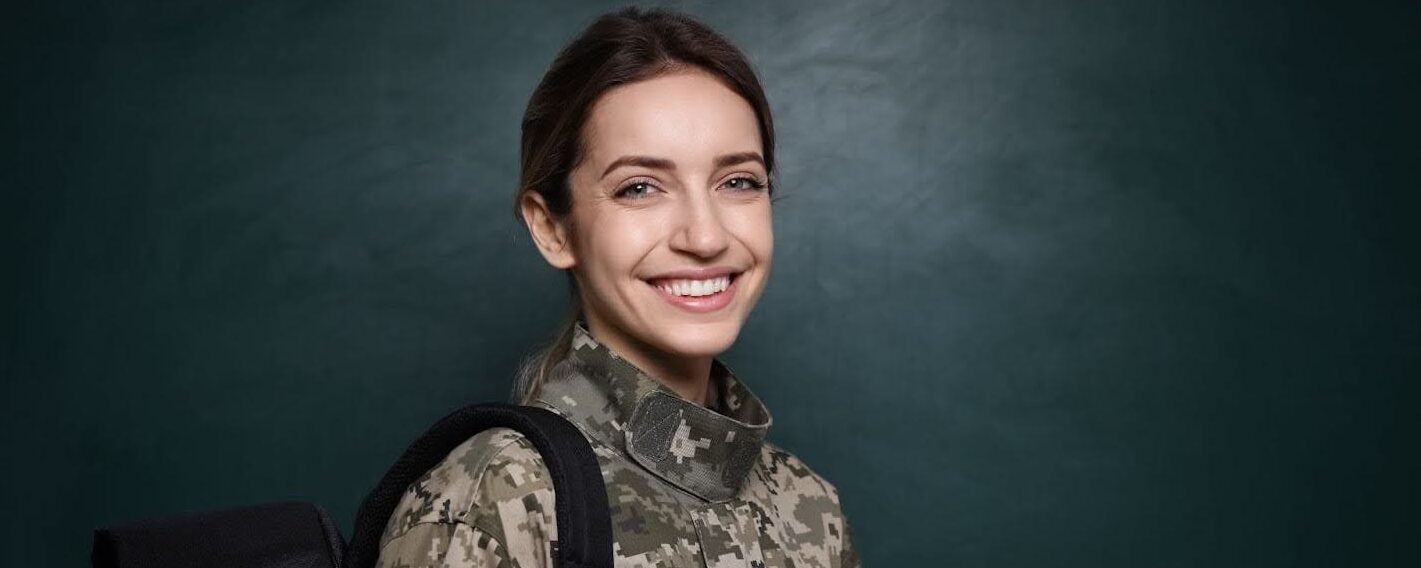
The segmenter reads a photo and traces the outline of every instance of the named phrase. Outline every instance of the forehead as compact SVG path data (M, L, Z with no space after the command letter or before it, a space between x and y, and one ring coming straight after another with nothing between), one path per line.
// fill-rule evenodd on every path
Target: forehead
M753 109L746 100L711 74L692 68L617 87L604 93L593 106L586 123L584 132L589 162L594 166L605 164L623 155L635 154L670 158L679 164L698 165L709 163L718 155L731 152L762 151L758 123Z

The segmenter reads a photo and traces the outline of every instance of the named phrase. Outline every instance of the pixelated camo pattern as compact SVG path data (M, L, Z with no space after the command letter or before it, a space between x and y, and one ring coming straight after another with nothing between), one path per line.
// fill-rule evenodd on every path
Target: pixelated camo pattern
M762 403L718 359L713 366L714 386L705 408L680 397L602 345L579 323L575 331L572 353L554 369L536 404L560 413L578 425L591 442L606 481L613 526L615 565L620 568L725 567L766 568L849 568L861 565L835 488L792 455L764 440L771 418ZM410 487L386 526L378 566L386 568L445 566L458 567L551 568L551 548L557 537L552 488L545 465L529 441L510 429L495 429L475 435Z

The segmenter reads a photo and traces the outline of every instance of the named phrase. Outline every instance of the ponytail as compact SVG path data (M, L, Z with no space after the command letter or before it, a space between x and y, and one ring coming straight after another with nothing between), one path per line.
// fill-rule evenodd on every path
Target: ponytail
M513 404L529 405L535 400L555 365L566 357L570 351L576 324L581 316L581 302L574 291L571 307L559 325L557 335L553 341L525 358L521 363L517 372L512 399Z

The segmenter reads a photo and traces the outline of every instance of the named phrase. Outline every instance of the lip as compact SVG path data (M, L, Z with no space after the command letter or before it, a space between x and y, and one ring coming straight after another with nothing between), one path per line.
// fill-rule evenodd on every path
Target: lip
M671 294L649 281L647 283L655 293L670 304L685 311L704 314L718 311L729 305L734 298L740 281L739 273L731 272L720 272L710 278L733 273L727 288L720 292L706 296L694 297ZM674 276L670 278L686 278L683 276ZM694 279L702 279L707 277L695 277Z

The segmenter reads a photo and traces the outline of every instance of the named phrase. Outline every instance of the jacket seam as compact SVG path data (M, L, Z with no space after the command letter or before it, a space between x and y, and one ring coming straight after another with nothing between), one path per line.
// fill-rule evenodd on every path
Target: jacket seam
M467 502L460 503L460 510L458 514L461 518L472 511L474 502L482 488L482 483L490 465L509 447L517 443L521 439L525 438L522 434L512 429L514 435L507 441L495 446L486 459L482 460L475 472L471 472L474 482L469 493ZM455 513L451 510L451 520Z

